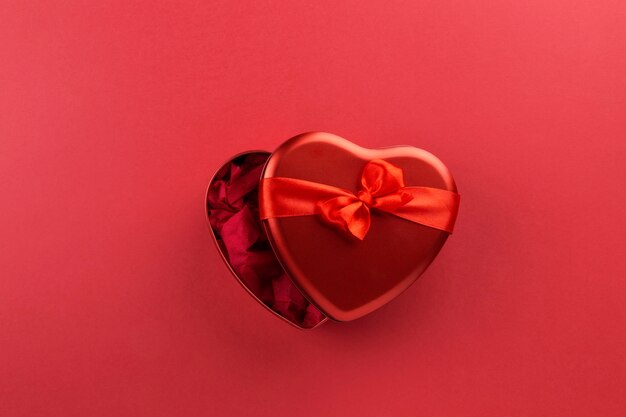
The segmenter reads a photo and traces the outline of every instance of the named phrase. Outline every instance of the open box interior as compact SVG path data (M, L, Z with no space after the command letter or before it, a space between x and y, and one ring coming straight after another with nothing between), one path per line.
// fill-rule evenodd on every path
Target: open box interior
M223 256L235 275L246 289L269 309L298 327L305 328L313 328L325 320L324 314L306 299L288 276L280 264L270 244L260 219L258 207L258 186L262 170L271 153L258 151L238 156L224 165L217 173L211 182L207 195L207 207L210 226Z

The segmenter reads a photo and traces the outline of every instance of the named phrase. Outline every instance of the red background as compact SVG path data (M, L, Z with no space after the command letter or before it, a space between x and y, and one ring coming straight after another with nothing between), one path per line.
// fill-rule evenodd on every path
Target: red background
M0 416L319 416L387 415L400 416L622 416L626 414L626 224L623 218L626 138L626 6L622 0L263 2L250 1L66 2L2 1L0 10ZM216 168L232 154L252 148L273 150L285 138L310 130L327 130L369 147L409 144L428 149L445 161L455 175L463 198L456 232L433 265L411 289L389 305L362 320L300 332L267 313L240 288L221 261L208 234L203 207L204 188Z

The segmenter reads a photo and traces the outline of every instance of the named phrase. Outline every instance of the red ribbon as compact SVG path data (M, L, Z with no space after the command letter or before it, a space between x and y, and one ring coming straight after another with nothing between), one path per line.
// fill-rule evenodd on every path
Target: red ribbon
M429 187L405 186L402 169L384 160L376 159L367 162L361 176L361 188L356 194L344 189L328 185L293 178L275 177L262 179L260 185L260 215L262 219L311 215L317 215L328 224L345 231L363 241L370 227L370 209L379 210L422 225L452 233L458 210L460 196L455 192Z

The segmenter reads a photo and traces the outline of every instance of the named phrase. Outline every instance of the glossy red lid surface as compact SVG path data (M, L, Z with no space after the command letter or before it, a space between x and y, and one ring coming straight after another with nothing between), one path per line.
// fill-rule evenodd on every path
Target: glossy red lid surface
M330 318L339 321L349 321L370 313L388 302L405 290L420 276L436 256L448 237L448 233L399 218L389 214L372 211L371 227L364 241L356 240L325 224L316 215L265 219L263 223L272 246L284 269L309 300ZM383 159L403 169L406 186L424 186L456 191L455 183L449 171L439 159L424 150L408 146L379 149L364 149L332 133L312 132L297 136L285 142L271 155L262 174L263 178L284 177L306 180L343 188L353 192L357 192L361 173L366 162L373 159Z

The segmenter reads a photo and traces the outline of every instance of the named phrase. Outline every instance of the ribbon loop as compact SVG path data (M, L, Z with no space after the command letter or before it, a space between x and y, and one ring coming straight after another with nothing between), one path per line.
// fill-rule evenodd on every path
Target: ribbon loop
M402 169L384 160L376 159L368 162L365 166L361 176L361 188L356 194L340 188L308 181L290 178L278 177L262 179L260 185L260 213L261 219L310 215L318 215L323 221L332 226L345 231L362 241L369 230L371 219L370 208L391 214L409 221L451 233L455 222L459 203L459 195L451 191L428 187L405 186Z

